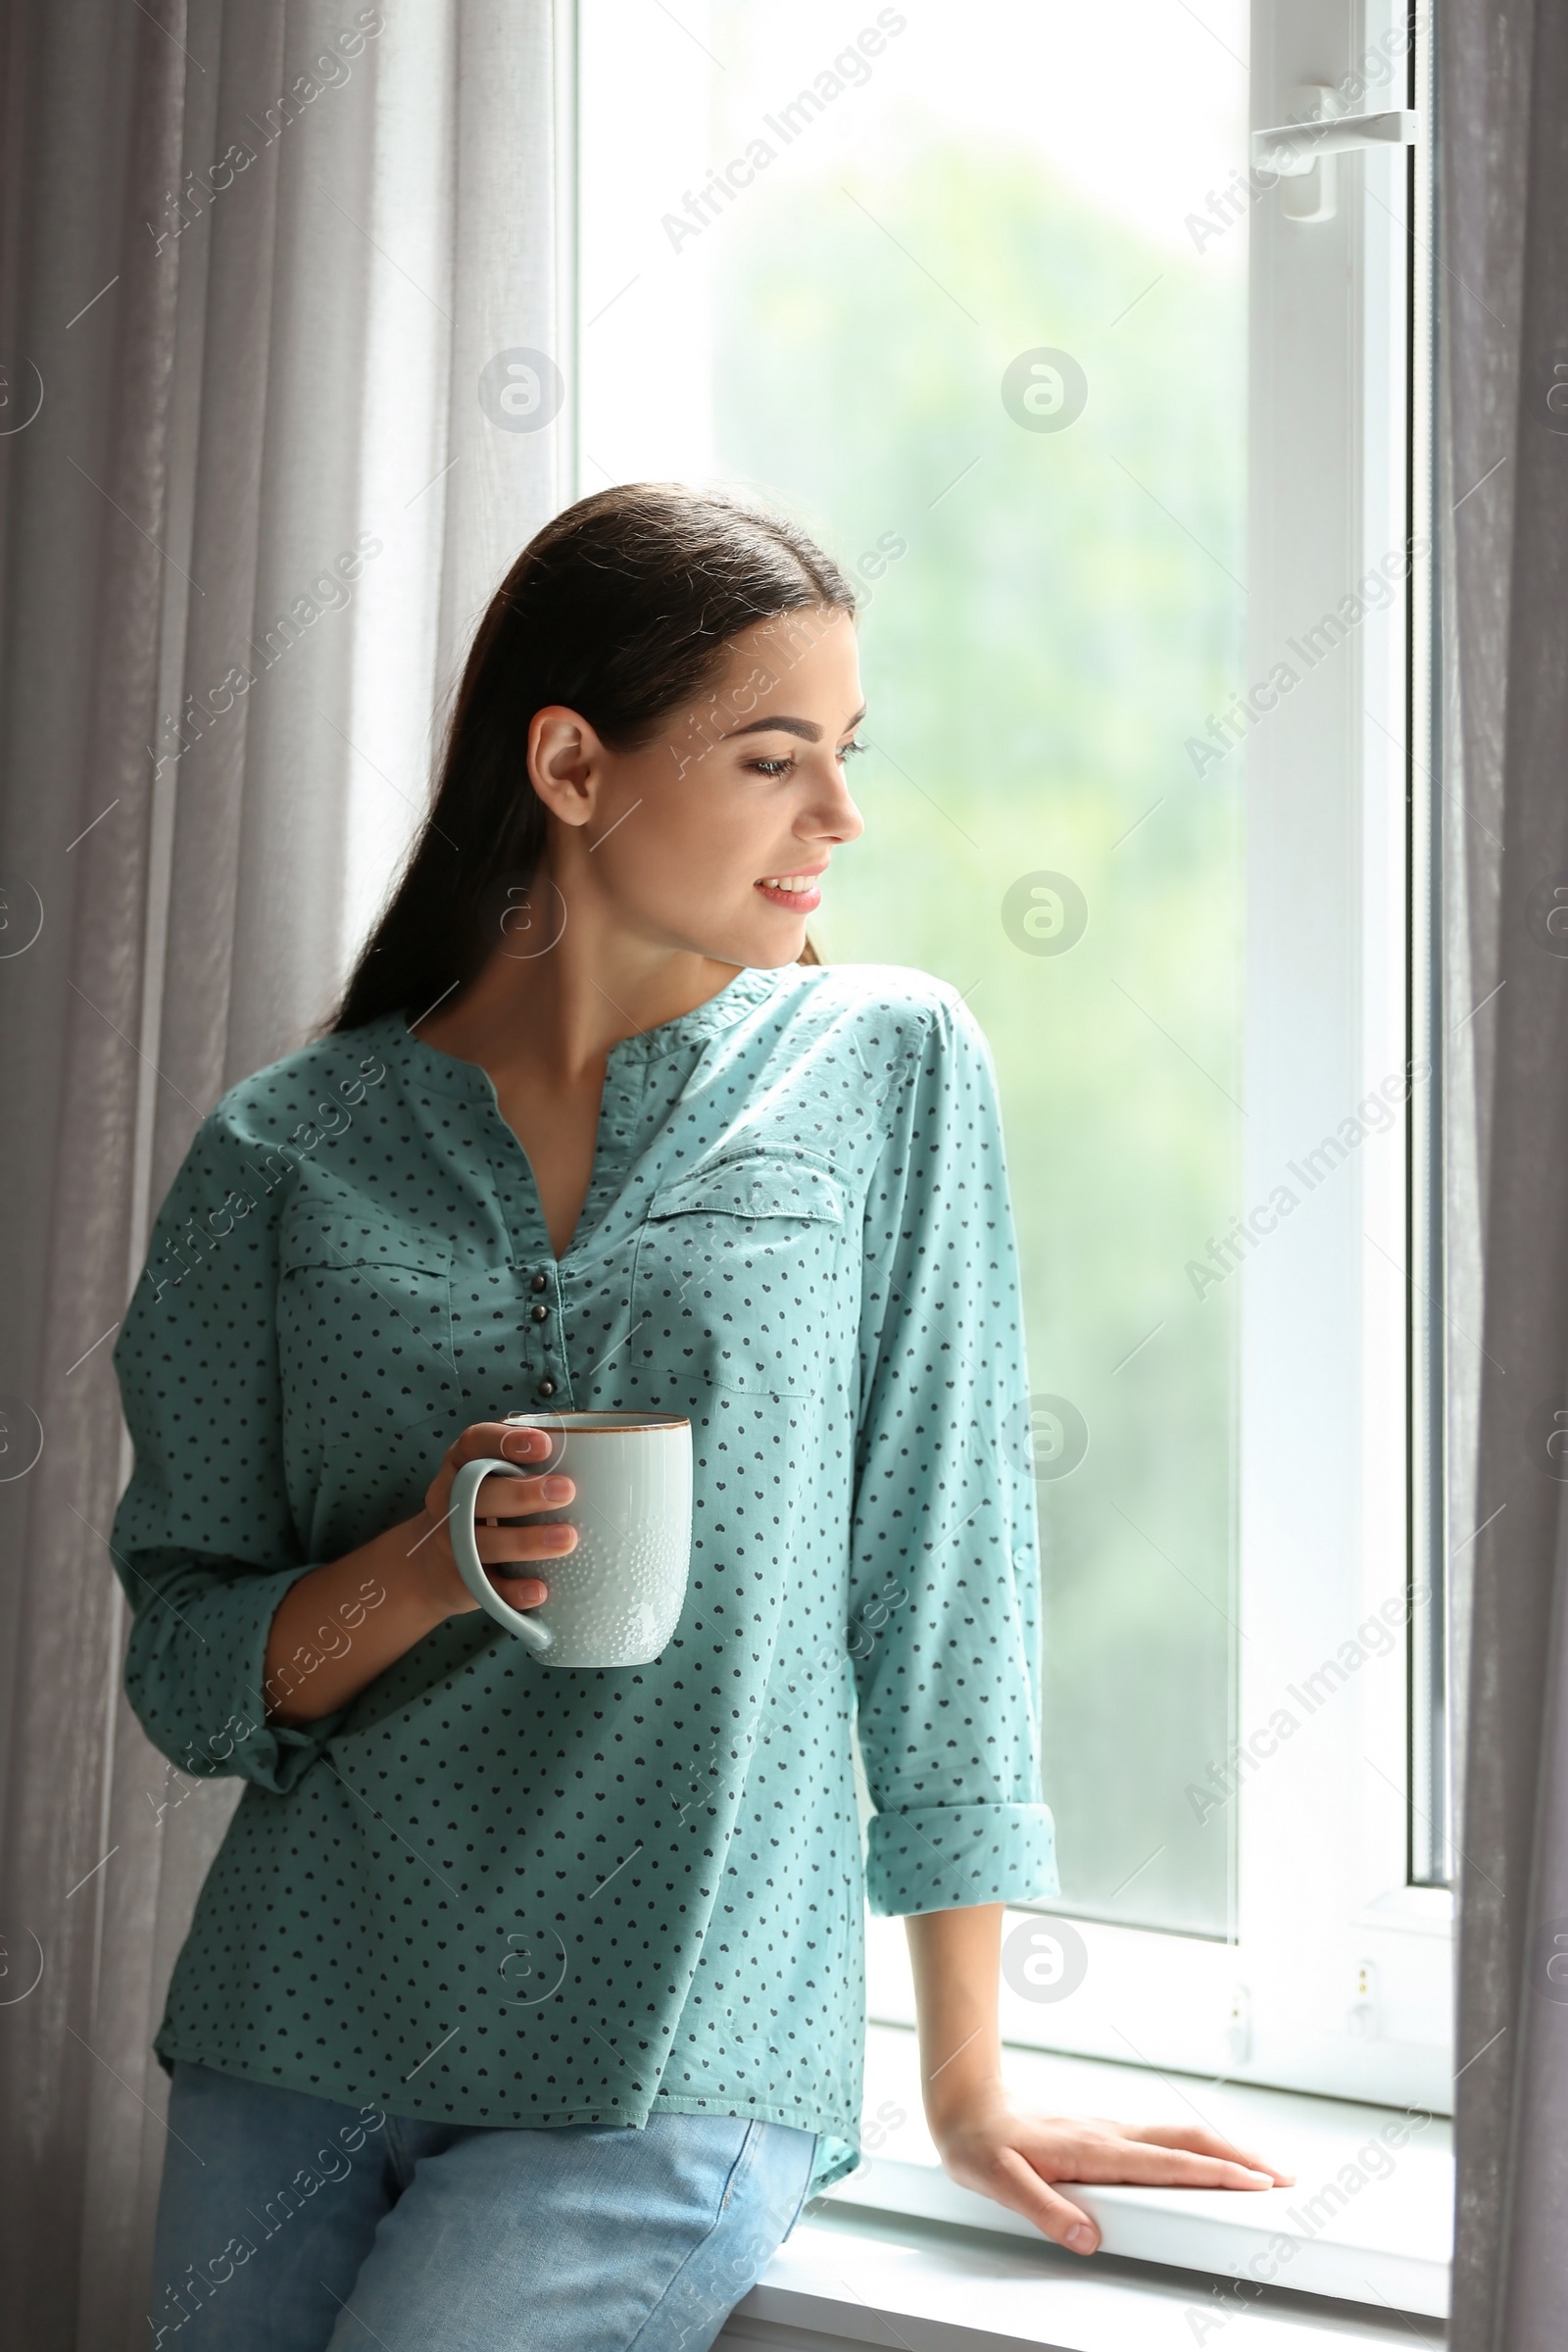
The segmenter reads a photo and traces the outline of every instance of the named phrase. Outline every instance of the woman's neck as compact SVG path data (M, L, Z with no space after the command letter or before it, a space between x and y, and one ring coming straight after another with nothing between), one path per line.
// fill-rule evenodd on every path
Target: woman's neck
M558 1087L570 1087L603 1068L614 1043L694 1009L722 991L741 968L690 951L654 948L621 934L596 941L587 935L591 927L566 924L553 944L527 955L497 946L474 980L418 1024L417 1034L434 1049L481 1065L498 1085L529 1074Z

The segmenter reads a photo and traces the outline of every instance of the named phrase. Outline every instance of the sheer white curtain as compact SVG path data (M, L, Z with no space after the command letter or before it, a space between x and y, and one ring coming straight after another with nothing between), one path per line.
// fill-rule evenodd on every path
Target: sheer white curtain
M433 729L475 616L512 555L566 494L552 376L528 353L569 369L558 267L557 34L549 0L281 4L235 0L18 0L5 19L0 159L0 1072L4 1119L0 1377L0 2272L17 2342L104 2352L147 2344L149 2229L163 2156L165 2079L149 2051L170 1969L232 1795L169 1776L120 1696L124 1615L103 1541L127 1466L109 1351L155 1208L201 1117L228 1083L296 1046L319 1020L426 794Z
M1455 2352L1556 2352L1568 2307L1568 1515L1560 1434L1568 1425L1568 276L1562 262L1568 198L1568 15L1557 0L1451 0L1439 11L1442 220L1440 287L1448 620L1456 656L1449 725L1450 778L1464 816L1452 843L1448 889L1464 996L1452 1005L1449 1086L1471 1131L1483 1321L1460 1291L1454 1321L1483 1340L1473 1520L1453 1531L1466 1590L1468 1709L1462 1779L1456 2111L1459 2185L1452 2335Z

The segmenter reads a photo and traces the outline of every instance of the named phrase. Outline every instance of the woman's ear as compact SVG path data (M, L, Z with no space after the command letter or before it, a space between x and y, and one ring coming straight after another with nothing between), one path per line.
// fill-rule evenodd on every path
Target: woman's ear
M601 770L605 748L595 730L580 714L564 706L548 706L535 712L530 722L527 743L527 771L534 790L554 815L571 826L586 823L592 811L595 788Z

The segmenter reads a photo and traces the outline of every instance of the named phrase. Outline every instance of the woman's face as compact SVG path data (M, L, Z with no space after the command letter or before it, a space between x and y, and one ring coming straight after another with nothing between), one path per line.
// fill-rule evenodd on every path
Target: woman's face
M840 611L811 609L758 624L735 640L715 688L666 720L657 741L633 752L613 752L575 719L552 751L548 720L571 714L542 712L535 717L532 773L548 804L573 826L562 882L607 896L614 918L653 945L682 949L736 965L775 967L798 959L832 853L861 833L863 821L847 787L845 768L863 710L854 623Z

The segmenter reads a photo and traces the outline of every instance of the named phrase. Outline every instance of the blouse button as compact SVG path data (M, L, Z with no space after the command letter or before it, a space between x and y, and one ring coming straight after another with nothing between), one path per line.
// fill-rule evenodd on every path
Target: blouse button
M537 1272L532 1278L530 1287L536 1293L544 1291L547 1287L547 1276L541 1272Z
M556 1384L552 1379L546 1378L539 1383L536 1391L537 1395L543 1397L548 1397L554 1395L556 1391Z
M544 1303L537 1303L530 1309L530 1317L533 1322L540 1323L548 1319L549 1309Z

